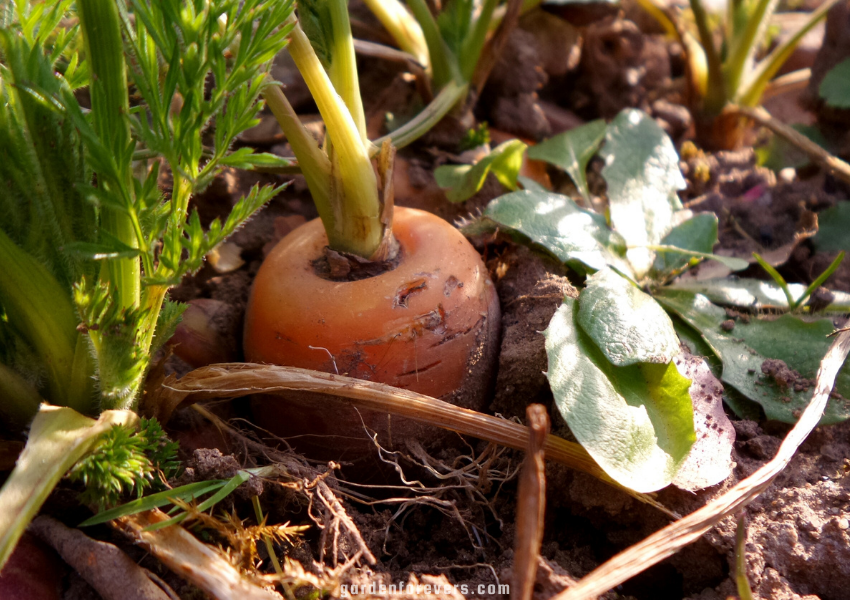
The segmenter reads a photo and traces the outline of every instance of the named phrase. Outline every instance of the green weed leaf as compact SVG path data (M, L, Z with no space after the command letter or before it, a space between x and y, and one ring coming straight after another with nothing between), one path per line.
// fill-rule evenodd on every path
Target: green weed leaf
M850 59L845 59L826 74L823 79L819 88L820 95L826 102L829 105L836 108L850 108Z
M821 252L850 251L850 201L842 201L824 211L818 215L819 229L812 241L817 251Z
M577 439L607 473L619 483L640 492L650 492L664 487L670 483L687 456L695 439L692 402L689 393L690 381L679 374L674 364L653 364L645 363L622 367L612 365L578 324L576 301L566 298L554 316L545 333L549 364L547 376L555 396L556 405Z
M524 236L544 248L572 268L580 272L595 271L610 265L631 276L631 268L624 258L625 248L622 238L608 227L603 216L580 208L568 197L554 193L523 190L505 195L494 200L487 206L483 216Z
M739 319L730 332L720 326L728 318L724 309L711 303L705 296L689 292L665 289L656 294L657 300L699 332L723 364L722 381L732 386L750 400L761 405L768 419L794 423L811 399L818 367L831 342L826 336L835 328L829 319L807 322L788 314L773 320L751 318L749 324ZM841 397L831 398L821 420L822 424L837 423L850 417L850 370L846 366L839 374L835 389ZM770 376L761 370L766 359L781 360L800 376Z
M718 239L718 218L712 213L700 213L673 228L661 241L661 245L670 246L701 253L710 253ZM673 252L658 252L653 265L653 272L656 276L665 277L687 266L693 257Z
M582 197L588 201L590 197L586 177L586 171L588 163L598 150L606 135L607 127L604 120L597 120L562 133L529 148L528 157L533 159L545 161L565 170L570 176Z
M638 110L628 109L621 112L609 125L605 145L601 152L606 164L601 173L607 182L611 225L623 237L630 248L627 255L638 278L645 276L654 262L654 253L645 246L659 244L674 224L674 213L682 207L676 191L685 188L685 181L679 169L678 156L671 140L652 118Z
M668 364L680 351L679 342L670 318L653 298L610 268L605 267L589 278L578 299L578 323L613 365L623 367L640 363L651 363Z
M510 190L518 189L517 179L522 163L522 158L527 145L518 140L509 140L495 148L486 156L482 158L474 165L444 165L437 168L434 173L435 178L439 186L447 190L446 197L452 202L463 202L481 190L488 174L492 172L496 176L500 183Z

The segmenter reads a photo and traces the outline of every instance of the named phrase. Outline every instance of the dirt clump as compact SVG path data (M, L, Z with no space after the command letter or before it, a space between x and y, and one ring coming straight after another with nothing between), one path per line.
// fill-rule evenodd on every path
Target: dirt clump
M503 272L497 283L502 309L502 340L495 394L491 409L507 417L524 417L527 404L535 402L549 407L552 415L553 401L545 373L548 363L543 332L565 296L576 298L578 293L566 277L566 269L555 261L523 247L513 247L498 259L497 271Z
M660 36L644 35L633 22L615 17L610 17L587 27L579 69L579 78L572 90L571 106L587 118L612 118L624 108L639 108L649 112L652 92L669 85L671 73L670 58L666 41Z
M799 372L790 368L785 362L779 359L765 359L761 366L761 371L775 381L780 388L784 389L793 388L794 391L799 392L806 391L815 385L815 381L802 377Z

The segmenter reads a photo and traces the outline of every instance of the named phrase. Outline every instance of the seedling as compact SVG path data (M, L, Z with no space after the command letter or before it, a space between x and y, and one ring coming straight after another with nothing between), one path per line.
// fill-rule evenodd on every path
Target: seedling
M764 320L752 312L769 308L782 311L809 311L803 302L836 268L840 258L810 286L772 283L742 278L684 282L675 278L704 259L719 261L731 271L749 267L749 261L711 254L717 239L717 217L710 213L694 214L682 208L676 193L685 186L672 142L650 118L636 110L625 110L608 125L598 121L554 137L535 149L535 156L565 168L583 195L587 193L585 167L602 143L608 212L604 215L580 207L572 198L530 186L491 201L481 219L468 224L467 231L507 230L517 240L548 252L588 279L577 300L566 298L547 329L548 375L559 410L578 439L606 472L619 482L640 491L651 491L672 482L694 439L689 392L673 365L682 339L696 353L707 357L717 376L727 385L725 399L737 413L751 417L760 405L769 418L793 423L813 393L810 381L829 343L825 336L833 329L829 319L806 321L787 313L777 320ZM840 400L828 406L823 423L833 423L850 417L850 409ZM829 311L846 311L849 296L835 292ZM850 391L850 376L842 371L837 388L842 395ZM745 316L731 320L722 306L736 307Z
M806 289L801 296L795 299L787 283L780 273L757 253L752 253L758 263L771 277L782 290L788 302L788 306L791 311L798 309L811 295L817 289L837 270L844 258L845 252L842 250L825 271L814 280Z
M828 0L811 13L799 29L761 59L757 60L769 30L769 24L778 4L775 0L748 0L726 3L727 10L721 15L710 15L701 0L690 0L691 11L696 28L696 37L685 29L685 23L676 26L687 53L689 71L687 85L687 101L694 116L699 140L710 148L729 149L740 145L746 125L738 115L724 115L723 110L729 103L751 107L758 106L768 85L805 35L824 17L836 0ZM720 20L720 46L716 44L717 37L711 25ZM651 13L658 18L669 21L659 13L659 7L651 5ZM642 4L650 4L650 0L645 0Z
M407 0L407 7L399 0L367 0L366 3L390 34L398 46L416 58L427 70L431 92L436 96L434 103L448 108L465 109L465 101L470 90L480 93L500 50L495 35L487 37L502 24L501 38L514 27L521 11L539 3L510 0L505 7L499 7L500 0L485 0L481 3L470 0L448 0L437 15L433 14L426 0ZM393 134L393 141L406 139L402 131Z
M2 408L6 425L25 425L37 412L24 453L0 494L0 502L7 508L0 526L0 566L52 487L71 466L95 447L108 447L96 438L112 424L136 425L135 413L152 353L172 334L183 308L165 298L168 289L201 266L205 255L280 190L274 187L255 188L235 206L225 222L216 221L204 232L197 213L188 214L189 200L226 165L245 167L279 162L273 157L229 148L237 135L256 123L259 93L267 83L268 63L286 43L292 2L217 0L202 4L172 0L151 4L139 1L81 0L76 3L77 27L65 28L71 1L53 4L17 2L3 12L0 33L0 135L4 154L0 171L5 192L0 201L0 255L6 268L0 282L0 345ZM130 434L120 436L111 459L130 455L123 468L94 468L86 478L101 474L101 489L123 490L140 483L130 472L146 477ZM168 165L173 181L171 196L164 198L157 185L162 162ZM84 111L73 91L88 84L92 109ZM131 83L139 96L130 107L128 88ZM97 422L78 413L102 414ZM207 94L208 78L215 78L216 86Z

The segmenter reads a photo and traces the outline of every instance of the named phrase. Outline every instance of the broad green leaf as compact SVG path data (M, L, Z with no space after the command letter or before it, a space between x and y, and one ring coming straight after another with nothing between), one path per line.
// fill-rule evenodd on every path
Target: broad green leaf
M700 213L675 227L661 239L661 245L670 246L701 253L711 253L718 238L718 219L714 213ZM670 252L658 252L653 265L653 271L657 274L664 276L671 274L686 266L692 258L691 256Z
M675 363L680 373L691 381L689 392L692 399L696 440L689 453L687 459L677 473L672 485L693 492L714 485L726 479L734 467L731 456L735 439L735 430L724 410L722 397L723 387L720 381L712 372L706 361L700 357L685 353L675 357Z
M670 318L659 304L650 296L607 266L589 278L578 299L579 307L577 321L584 331L596 344L611 364L622 367L640 363L652 363L667 364L680 353L679 341Z
M664 289L655 296L659 302L677 314L700 333L723 363L722 380L735 388L745 396L763 407L767 418L790 423L795 422L812 397L817 369L831 342L826 336L835 329L828 318L808 323L788 314L774 320L751 318L749 324L739 319L730 332L720 327L727 318L726 312L704 296L688 292ZM842 397L830 399L821 422L827 424L843 421L850 416L850 373L846 367L839 375L835 390ZM762 371L762 366L766 359L777 359L783 361L804 379L784 385Z
M492 172L503 186L511 190L518 189L517 178L522 165L523 153L528 145L518 140L509 140L495 148L486 156L482 158L474 165L446 165L438 167L433 174L440 188L448 189L445 196L452 202L463 202L481 190L488 174Z
M680 375L674 364L642 364L619 368L610 363L578 324L576 301L566 298L563 305L558 309L545 332L548 361L548 378L555 397L556 405L576 438L610 476L623 485L641 492L651 492L669 484L686 458L695 439L692 404L689 392L690 381Z
M529 148L528 153L529 158L546 161L565 170L570 176L579 192L586 200L590 198L586 177L586 171L588 162L596 153L605 137L606 127L605 121L600 119L562 133Z
M820 95L826 102L829 105L836 108L850 108L850 58L844 60L827 73L823 79L819 88Z
M627 255L638 278L643 278L653 264L654 253L645 246L658 245L674 224L674 213L683 208L676 192L686 186L678 165L679 158L671 140L652 118L639 110L625 109L610 123L601 154L606 164L601 173L607 182L611 224L616 231L621 234L630 248Z
M819 226L818 231L812 240L816 250L820 252L850 251L850 201L842 201L819 214L818 219Z
M747 278L723 278L700 281L678 281L669 285L664 289L686 291L703 295L716 304L736 306L749 309L761 310L768 309L788 309L788 302L786 296L778 285L774 282ZM824 310L828 312L850 312L850 294L833 290L834 302ZM793 298L798 298L806 292L806 285L793 283L787 286Z
M677 335L692 354L702 357L706 362L714 376L720 379L722 372L722 362L698 332L674 313L671 316ZM725 386L723 390L723 400L740 418L759 421L763 418L761 407L756 403L746 398L732 386Z
M603 216L580 208L569 197L549 192L544 193L527 190L522 190L502 196L492 201L485 210L484 216L527 237L533 242L542 246L559 259L580 272L599 270L607 265L615 266L620 271L630 275L632 270L624 258L625 248L622 238L608 227Z

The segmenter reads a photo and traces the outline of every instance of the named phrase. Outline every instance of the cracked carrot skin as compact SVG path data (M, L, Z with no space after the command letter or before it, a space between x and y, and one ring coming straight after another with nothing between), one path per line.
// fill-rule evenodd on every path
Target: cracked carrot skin
M486 390L489 386L468 380L493 371L484 363L496 361L500 315L497 293L480 256L459 231L438 217L424 211L399 207L395 209L393 231L401 249L401 262L392 270L363 280L339 282L325 279L316 274L312 262L321 257L328 240L318 218L300 227L280 241L265 260L256 277L247 308L244 341L245 356L248 361L300 367L342 374L392 385L436 397L453 400L469 408L482 409L486 393L457 393L470 388Z

